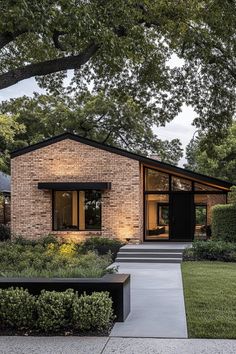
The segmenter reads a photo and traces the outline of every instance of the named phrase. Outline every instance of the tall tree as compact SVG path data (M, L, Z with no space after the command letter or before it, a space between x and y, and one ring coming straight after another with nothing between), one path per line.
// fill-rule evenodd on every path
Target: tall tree
M173 139L172 141L160 140L153 132L152 128L155 121L156 112L152 105L143 104L123 94L119 96L111 93L108 95L101 91L98 95L87 91L81 94L67 95L65 92L60 95L44 95L34 94L33 98L25 96L0 103L0 111L9 116L13 116L17 115L17 121L25 127L25 131L20 131L15 137L16 145L23 144L28 145L64 132L66 131L78 134L91 139L145 155L152 153L157 153L161 160L173 164L177 164L182 155L181 142L177 139Z
M208 136L205 134L200 134L196 139L191 141L187 148L187 163L185 167L198 172L231 181L232 182L236 182L236 122L234 122L232 126L225 135L223 139L219 142L210 141Z
M0 0L0 47L1 51L0 70L0 89L7 87L27 78L36 76L41 85L50 89L59 90L68 69L74 69L72 87L83 87L90 84L98 92L100 88L113 88L147 104L151 101L159 112L157 123L169 121L178 114L184 101L193 106L199 115L195 122L196 126L200 127L212 135L227 129L235 112L235 83L236 77L235 62L235 53L236 3L231 0L181 0L177 1L163 0L158 1L148 0L75 0L43 0L39 1L25 0ZM184 65L179 68L170 68L169 60L174 53L184 60Z

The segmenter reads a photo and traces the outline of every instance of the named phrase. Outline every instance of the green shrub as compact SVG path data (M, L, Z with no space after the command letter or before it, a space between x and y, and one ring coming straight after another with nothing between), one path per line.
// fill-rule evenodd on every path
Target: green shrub
M112 302L108 292L95 292L90 295L85 294L79 297L77 293L70 289L63 292L49 291L43 290L39 296L30 295L28 291L21 288L10 288L6 289L0 289L0 329L15 329L19 331L35 331L43 333L61 332L62 334L65 330L74 331L95 331L108 330L114 317L113 315Z
M0 324L4 327L18 329L18 330L28 328L32 328L34 324L35 320L35 298L29 294L28 290L25 290L21 288L9 288L7 289L0 289Z
M13 243L16 244L26 246L26 245L33 246L41 244L41 245L46 246L50 244L58 244L60 243L57 237L54 235L48 234L50 235L43 236L38 239L34 240L29 239L21 236L14 237Z
M10 227L6 225L2 224L0 224L0 242L10 240L11 236L11 234Z
M71 324L71 314L72 304L75 297L75 294L72 289L69 289L64 292L48 291L43 290L39 296L37 302L36 302L38 318L37 322L37 326L43 331L58 331L63 329L67 327Z
M236 243L221 241L210 240L208 241L196 241L192 243L192 248L188 248L184 250L183 254L183 258L185 261L200 260L219 261L232 262L236 262Z
M212 235L214 239L218 240L222 240L232 242L236 242L236 205L234 204L227 204L225 205L217 205L212 208Z
M2 242L0 249L0 276L32 277L36 276L41 277L100 277L111 271L106 269L112 261L111 256L109 255L100 256L93 252L84 255L78 253L77 245L71 244L61 244L53 243L45 244L41 243L29 244L24 244L12 242Z
M90 295L85 294L74 300L72 314L73 312L73 323L75 328L82 331L86 330L93 331L108 330L109 327L113 318L112 300L109 296L109 292L95 292Z
M112 255L112 259L114 260L120 248L123 244L120 241L103 237L91 237L83 242L80 247L81 251L85 253L89 251L95 251L100 255L104 255L109 253L109 251Z

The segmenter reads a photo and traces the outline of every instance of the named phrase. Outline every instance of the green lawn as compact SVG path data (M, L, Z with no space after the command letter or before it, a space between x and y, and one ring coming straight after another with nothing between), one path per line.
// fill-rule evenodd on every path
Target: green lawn
M187 315L188 333L190 338L229 338L236 339L236 263L210 262L182 262L182 270L184 287L185 301Z

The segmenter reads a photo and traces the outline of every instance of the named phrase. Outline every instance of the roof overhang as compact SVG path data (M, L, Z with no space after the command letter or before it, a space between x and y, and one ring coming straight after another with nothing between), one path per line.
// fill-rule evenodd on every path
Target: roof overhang
M42 182L38 183L38 189L53 190L110 190L111 188L111 182L91 182L86 183L74 182Z

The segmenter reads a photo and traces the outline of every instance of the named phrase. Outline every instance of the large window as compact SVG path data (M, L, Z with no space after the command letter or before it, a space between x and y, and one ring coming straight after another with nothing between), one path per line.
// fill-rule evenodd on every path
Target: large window
M54 191L54 206L53 210L54 230L101 230L101 192L92 190L86 190L84 191Z

